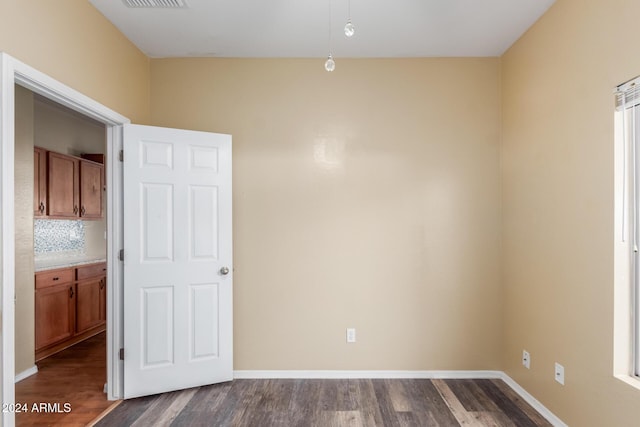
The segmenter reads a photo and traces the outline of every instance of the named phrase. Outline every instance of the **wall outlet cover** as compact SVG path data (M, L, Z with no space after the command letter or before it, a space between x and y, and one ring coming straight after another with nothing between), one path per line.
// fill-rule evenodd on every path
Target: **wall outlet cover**
M558 363L555 363L555 372L554 376L556 381L561 384L564 385L564 378L565 380L564 373L564 367Z
M529 352L525 350L523 350L522 357L522 364L525 368L530 369L531 358Z
M355 328L347 328L346 331L346 339L347 343L355 343L356 341L356 332Z

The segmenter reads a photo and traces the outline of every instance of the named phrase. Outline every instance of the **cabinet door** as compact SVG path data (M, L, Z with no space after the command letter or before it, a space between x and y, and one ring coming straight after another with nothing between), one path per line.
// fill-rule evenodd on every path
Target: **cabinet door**
M77 283L76 319L76 333L80 333L105 323L101 317L101 294L103 283L102 277L98 277Z
M46 175L46 150L38 147L34 147L34 199L33 201L34 217L45 217L47 212L46 207L47 176Z
M101 281L100 290L100 317L101 323L105 323L106 325L106 284L107 282L106 277L102 277Z
M84 160L80 160L80 216L87 219L96 218L102 218L102 213L103 185L102 181L103 175L103 165Z
M48 152L48 213L50 217L67 218L77 218L79 214L79 159L69 156L52 152Z
M35 290L35 328L36 332L35 343L35 349L38 350L49 345L62 341L72 336L74 331L75 297L75 284L62 284Z

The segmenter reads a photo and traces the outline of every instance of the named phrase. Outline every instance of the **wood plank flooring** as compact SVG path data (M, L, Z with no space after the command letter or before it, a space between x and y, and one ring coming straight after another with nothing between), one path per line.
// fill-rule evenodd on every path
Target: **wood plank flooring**
M84 426L97 417L114 402L108 401L103 389L106 378L106 332L97 335L38 362L38 373L21 381L16 384L16 402L28 404L29 412L23 413L16 413L16 426ZM61 413L53 412L31 412L34 403L59 403ZM71 411L64 413L63 403L69 403Z
M124 401L95 425L103 427L142 426L284 426L317 427L344 426L466 426L527 427L550 426L548 422L501 380L344 379L340 380L273 380L243 380ZM106 400L103 388L106 377L106 341L103 333L38 363L39 373L16 384L16 402L27 403L30 409L33 403L71 403L71 413L17 413L17 426L86 426L113 403Z
M355 379L333 380L308 380L266 379L262 380L241 380L124 401L95 425L101 427L142 426L252 426L260 427L277 426L289 427L376 426L439 426L443 427L466 426L525 427L551 426L552 425L500 380Z

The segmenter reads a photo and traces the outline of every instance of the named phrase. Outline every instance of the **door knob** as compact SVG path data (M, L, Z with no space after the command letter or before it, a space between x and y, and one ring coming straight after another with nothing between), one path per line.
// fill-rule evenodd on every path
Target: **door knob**
M229 272L229 268L225 266L223 266L219 271L221 275L227 275Z

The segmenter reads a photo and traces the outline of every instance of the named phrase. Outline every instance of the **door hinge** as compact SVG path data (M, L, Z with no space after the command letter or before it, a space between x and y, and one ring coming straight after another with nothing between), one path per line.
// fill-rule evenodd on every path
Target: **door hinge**
M120 150L118 156L120 162L123 162L124 154L123 155L123 150Z
M121 348L119 351L119 358L120 360L124 360L124 348Z
M120 261L124 261L124 249L121 249L118 256Z

